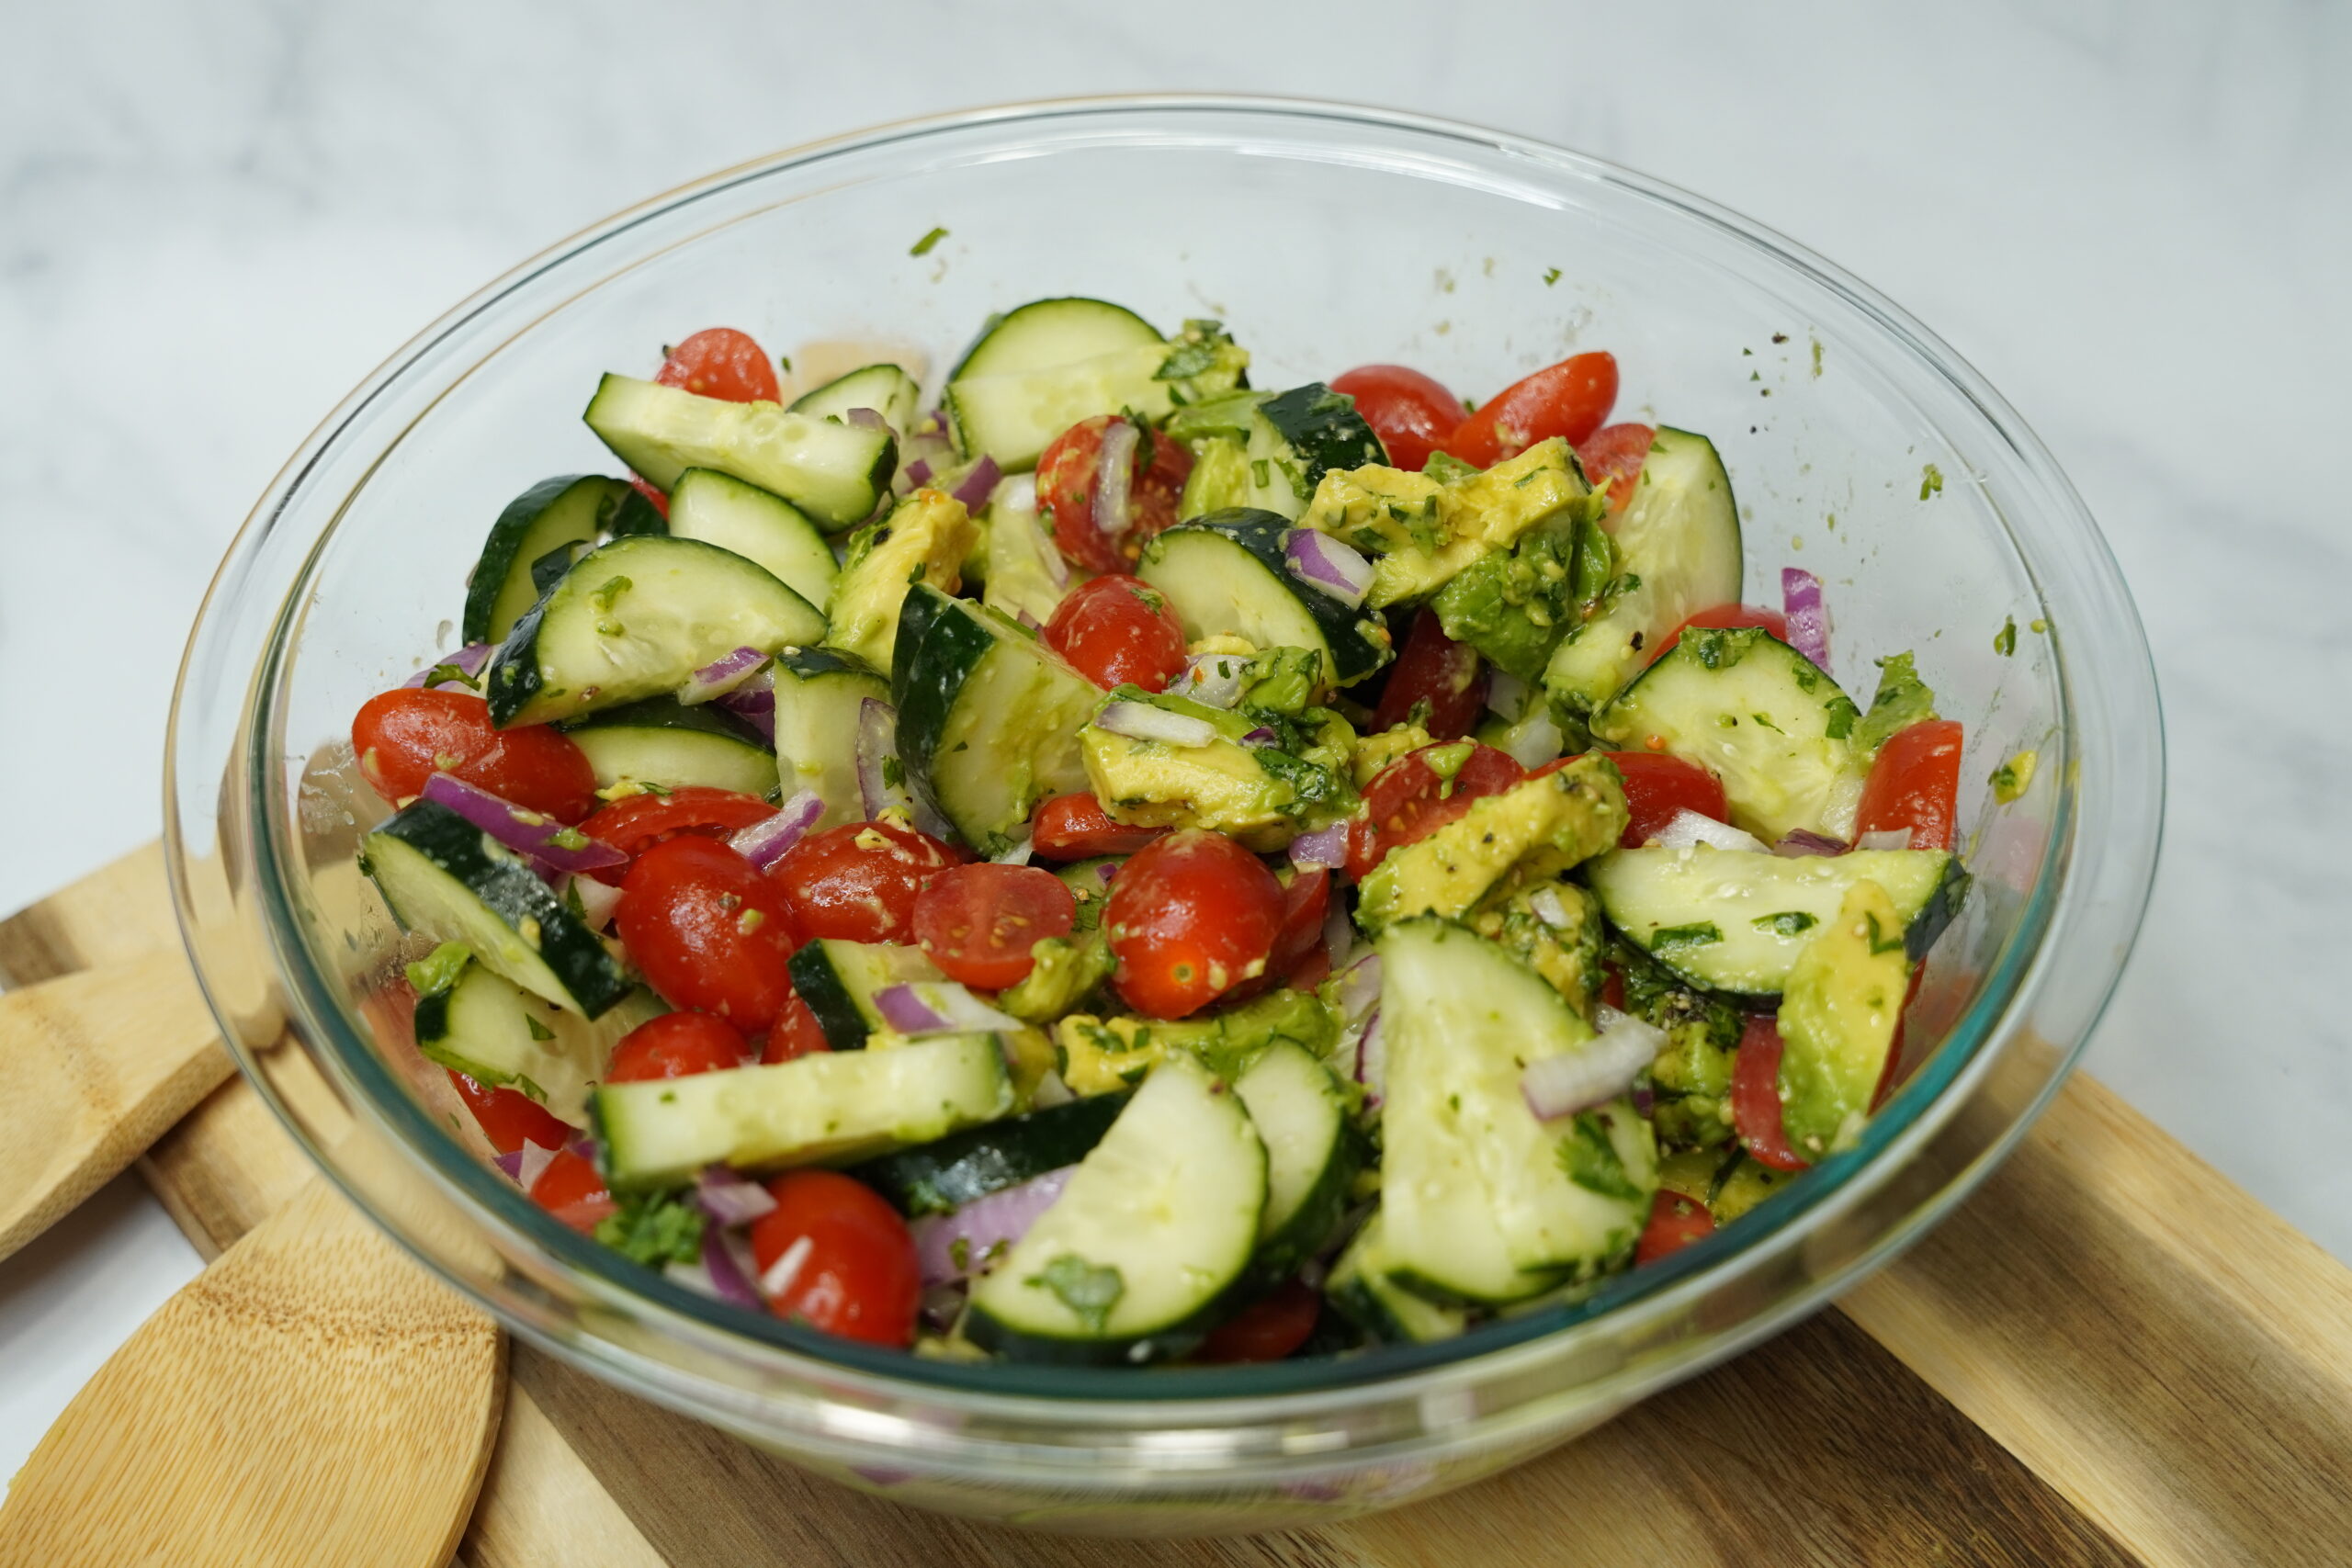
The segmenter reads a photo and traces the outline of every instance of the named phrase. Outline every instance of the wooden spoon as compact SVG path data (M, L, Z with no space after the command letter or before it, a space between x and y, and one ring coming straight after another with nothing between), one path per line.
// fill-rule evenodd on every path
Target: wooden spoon
M182 953L165 949L0 995L0 1258L12 1254L114 1176L229 1075L232 1066Z
M458 1548L492 1450L504 1394L504 1341L491 1320L429 1279L322 1181L313 1181L174 1297L113 1355L44 1437L0 1504L0 1563L169 1564L173 1568L317 1568L318 1564L365 1563L373 1568L444 1568Z

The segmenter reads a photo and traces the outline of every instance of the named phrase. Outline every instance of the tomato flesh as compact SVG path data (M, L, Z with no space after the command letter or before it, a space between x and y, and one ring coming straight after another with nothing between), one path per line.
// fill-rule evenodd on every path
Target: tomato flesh
M1672 1190L1661 1190L1655 1195L1649 1217L1636 1247L1633 1263L1638 1267L1660 1260L1714 1233L1717 1225L1704 1203Z
M647 500L665 521L669 518L669 496L639 476L631 475L629 482L632 488Z
M748 1033L766 1029L778 1018L792 992L786 965L798 942L791 910L781 890L731 847L697 837L681 837L656 844L638 858L624 881L614 920L631 958L658 993L678 1008L715 1013Z
M723 327L697 331L670 349L654 379L662 385L679 388L697 395L738 402L782 400L775 366L752 338L740 331Z
M786 1003L785 1010L764 1038L760 1059L763 1065L774 1065L831 1049L822 1029L807 1001L796 994Z
M1645 655L1645 663L1654 663L1676 647L1683 631L1694 627L1739 628L1752 626L1764 628L1775 640L1788 641L1788 623L1784 613L1764 606L1732 604L1705 608L1688 617Z
M1320 1316L1321 1298L1318 1292L1295 1278L1247 1306L1210 1332L1193 1359L1209 1363L1245 1363L1278 1360L1294 1353L1310 1337Z
M571 1137L573 1129L522 1092L511 1088L484 1086L465 1073L447 1068L450 1081L492 1147L501 1154L516 1153L527 1143L548 1148L561 1148Z
M1071 793L1041 801L1032 820L1032 852L1047 860L1072 861L1108 855L1129 855L1169 833L1166 828L1129 826L1114 820L1091 793Z
M988 989L1001 989L1017 983L1034 969L1033 945L1040 940L1067 936L1075 924L1076 904L1069 887L1056 874L1037 867L978 863L950 868L934 875L916 899L911 924L917 942L936 965L954 981Z
M912 918L917 898L930 876L963 860L955 850L919 832L882 822L846 824L802 838L767 873L783 891L800 938L903 943L912 941Z
M370 698L355 716L351 739L363 777L380 796L396 804L418 795L434 772L443 772L514 804L567 823L578 823L597 808L594 773L584 753L567 737L547 725L532 725L500 731L491 722L487 701L468 692L401 687Z
M1141 1013L1159 1018L1183 1018L1264 971L1283 922L1283 891L1272 872L1250 852L1221 833L1183 829L1147 847L1123 864L1113 880L1104 913L1104 931L1117 964L1114 980L1123 998Z
M1485 703L1485 682L1480 680L1480 660L1476 650L1447 637L1435 612L1425 607L1419 611L1380 696L1372 727L1375 733L1409 721L1417 705L1428 704L1424 727L1435 739L1449 740L1465 737L1477 721Z
M1150 537L1177 522L1181 493L1193 464L1188 449L1156 429L1137 437L1130 470L1129 493L1122 526L1109 534L1097 525L1095 514L1103 437L1114 423L1128 423L1120 415L1096 415L1078 423L1055 439L1040 456L1035 471L1040 517L1067 561L1082 570L1097 573L1127 572Z
M1465 814L1474 800L1511 788L1528 777L1525 770L1507 753L1477 742L1458 742L1421 748L1383 769L1364 790L1365 812L1349 824L1347 873L1352 880L1362 882L1389 852L1419 840ZM1464 744L1472 748L1465 755L1458 750Z
M1964 730L1960 721L1937 719L1914 724L1897 732L1883 745L1865 783L1857 815L1857 833L1906 829L1911 834L1910 849L1951 851L1956 839L1957 803Z
M617 1210L594 1163L566 1147L557 1153L528 1190L531 1199L559 1221L583 1234L592 1234L600 1221Z
M1696 763L1666 754L1643 751L1605 753L1620 770L1629 813L1628 825L1621 835L1621 847L1639 847L1659 832L1682 810L1690 810L1720 821L1727 821L1726 794L1714 773Z
M1464 403L1436 379L1410 367L1390 364L1374 364L1351 369L1328 383L1333 390L1354 399L1356 410L1380 439L1392 467L1419 472L1433 452L1442 448L1464 418Z
M707 786L685 786L661 795L646 794L629 796L603 807L580 825L585 834L633 859L658 843L684 835L720 840L775 815L775 807L755 796ZM625 867L594 874L599 879L617 886L625 874Z
M914 1242L903 1219L878 1195L852 1178L831 1170L800 1169L777 1177L766 1185L777 1206L751 1224L749 1238L763 1293L774 1314L843 1337L898 1348L912 1345L921 1292L921 1270ZM788 1279L773 1279L780 1259L803 1241L808 1243Z
M615 1048L605 1075L606 1084L672 1078L744 1066L752 1058L744 1034L725 1020L701 1012L673 1012L649 1021L626 1035Z
M1590 483L1597 488L1608 484L1607 509L1612 516L1623 512L1631 500L1657 434L1654 426L1638 423L1617 423L1599 430L1577 446L1579 460Z
M1578 446L1599 430L1613 405L1618 389L1618 369L1613 355L1604 351L1577 355L1532 374L1505 389L1462 422L1444 446L1453 456L1483 468L1505 460L1554 435Z
M1186 667L1186 644L1181 622L1163 595L1138 578L1115 573L1098 577L1077 586L1065 595L1043 631L1044 640L1090 680L1107 690L1128 682L1157 693Z
M1319 868L1295 872L1283 886L1283 905L1279 927L1263 974L1230 992L1232 1000L1260 994L1279 985L1312 989L1328 972L1329 961L1322 937L1322 928L1330 908L1331 880L1329 870ZM1323 971L1306 977L1306 967L1318 956L1323 960Z
M1772 1016L1752 1013L1747 1018L1736 1057L1731 1095L1735 1132L1750 1156L1770 1168L1787 1171L1804 1169L1808 1165L1786 1141L1778 1079L1784 1043Z

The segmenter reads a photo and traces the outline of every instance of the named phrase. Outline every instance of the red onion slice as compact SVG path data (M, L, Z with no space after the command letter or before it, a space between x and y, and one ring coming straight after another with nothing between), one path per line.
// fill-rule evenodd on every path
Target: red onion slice
M729 838L729 844L761 871L771 869L824 814L827 803L812 790L802 789L787 799L775 815L739 830Z
M676 700L684 705L695 705L715 700L740 688L767 668L769 655L757 648L741 647L718 660L695 671L677 694Z
M880 430L891 435L895 444L897 433L880 412L872 409L860 407L847 410L843 417L845 424L864 428Z
M1210 653L1189 656L1185 670L1178 674L1166 688L1167 694L1180 695L1207 706L1229 710L1239 698L1245 671L1250 661L1248 657L1230 653Z
M1062 1168L976 1199L950 1214L924 1217L910 1225L925 1285L936 1286L966 1279L1023 1237L1040 1216L1053 1206L1077 1167Z
M1001 475L1000 468L992 457L983 454L969 473L949 492L971 512L978 512L987 503Z
M1774 855L1785 858L1801 858L1815 856L1838 856L1846 852L1849 847L1844 840L1799 828L1787 833L1772 847ZM1902 834L1904 847L1907 847L1908 836L1907 832Z
M1766 852L1770 847L1751 834L1688 808L1682 808L1653 838L1651 842L1665 849L1687 849L1703 843L1718 850Z
M1290 845L1289 857L1293 865L1300 870L1334 869L1343 866L1346 860L1346 825L1339 824L1320 830L1298 835Z
M1533 769L1558 757L1566 747L1566 738L1545 706L1543 710L1514 725L1502 749L1524 768ZM1501 671L1489 671L1497 679L1506 678Z
M910 485L920 488L928 483L932 476L932 466L928 461L919 458L908 463L904 475Z
M904 982L883 987L874 995L874 1002L884 1021L897 1033L915 1038L942 1034L1019 1031L1023 1022L984 1003L967 988L955 982Z
M571 876L560 891L568 903L576 901L584 920L593 930L604 931L610 925L621 896L621 889L587 876Z
M1913 842L1913 834L1909 829L1888 829L1874 830L1861 834L1854 844L1857 849L1880 852L1911 849Z
M1284 540L1284 555L1290 572L1295 578L1353 608L1361 606L1374 581L1374 568L1363 555L1330 536L1310 528L1290 530Z
M1345 1022L1351 1025L1365 1018L1378 1006L1382 983L1382 961L1374 952L1366 955L1342 971L1336 994L1339 1008Z
M1516 721L1525 710L1531 692L1526 682L1500 669L1491 669L1485 701L1486 708L1508 721Z
M1332 972L1346 968L1354 947L1355 933L1342 899L1335 897L1331 900L1321 934Z
M557 1148L543 1146L526 1140L517 1154L516 1168L510 1173L527 1195L560 1151Z
M1825 672L1829 665L1829 619L1819 580L1808 572L1792 567L1781 569L1781 582L1790 644Z
M695 1200L705 1214L716 1226L742 1226L775 1209L775 1201L763 1187L722 1165L707 1168L697 1179Z
M1132 739L1159 741L1182 748L1205 747L1219 738L1216 727L1207 720L1193 716L1172 712L1141 702L1117 701L1107 704L1091 721L1101 729Z
M1378 1109L1385 1098L1385 1052L1381 1011L1376 1006L1367 1017L1357 1048L1355 1079L1365 1090L1366 1109Z
M748 1248L740 1237L720 1225L709 1225L705 1228L702 1264L718 1298L754 1312L765 1312L768 1304L752 1280L754 1266Z
M1524 1101L1538 1120L1548 1121L1601 1105L1626 1092L1668 1042L1665 1032L1635 1017L1609 1010L1595 1015L1605 1021L1599 1034L1577 1049L1532 1063L1523 1072L1521 1086Z
M1010 847L988 858L994 863L1019 866L1030 864L1034 851L1033 840L1025 829Z
M1125 535L1132 525L1130 502L1139 435L1134 423L1123 417L1113 419L1103 431L1098 450L1096 491L1091 519L1099 533L1114 538Z
M583 873L627 863L628 856L544 815L524 808L447 773L436 773L427 780L421 796L450 809L502 844L558 872Z
M434 685L450 683L450 677L445 675L436 682L432 678L435 672L453 667L462 671L469 681L478 682L481 671L495 649L492 644L476 643L467 645L429 665L402 682L403 688L427 688Z
M884 762L896 761L895 709L876 697L862 699L854 747L854 758L865 817L870 821L889 808L911 811L911 797L903 782L889 782Z
M1530 905L1535 914L1545 925L1555 930L1566 930L1577 923L1570 914L1557 888L1550 885L1536 889L1530 898Z

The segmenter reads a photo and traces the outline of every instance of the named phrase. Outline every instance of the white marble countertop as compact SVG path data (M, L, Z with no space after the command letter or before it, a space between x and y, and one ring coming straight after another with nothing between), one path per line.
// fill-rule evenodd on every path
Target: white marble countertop
M1419 6L1394 0L1313 9L1204 0L1170 11L1079 5L651 7L612 0L313 6L122 4L10 9L10 88L0 99L0 911L16 908L156 833L162 728L185 631L218 557L264 484L320 415L413 330L514 262L606 212L703 172L817 135L957 106L1103 90L1229 89L1340 97L1493 123L1632 165L1746 211L1839 261L1919 314L2001 387L2052 446L2104 525L2148 623L2172 745L2170 831L2146 930L2088 1063L2134 1103L2341 1257L2351 1256L2352 1032L2324 985L2352 935L2352 838L2324 827L2352 773L2344 586L2352 577L2341 452L2351 423L2352 11L2272 0L2055 0L1966 7ZM0 1477L114 1346L197 1266L160 1209L127 1177L51 1236L0 1266Z

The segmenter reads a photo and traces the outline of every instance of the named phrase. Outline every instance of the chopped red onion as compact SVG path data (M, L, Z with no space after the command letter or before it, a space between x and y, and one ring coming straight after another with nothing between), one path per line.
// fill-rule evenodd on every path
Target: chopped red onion
M1860 850L1882 851L1907 850L1912 847L1913 834L1910 829L1887 829L1872 830L1860 835L1854 847Z
M1107 861L1096 867L1098 878L1106 887L1114 881L1123 861Z
M1376 1006L1367 1018L1357 1047L1355 1079L1366 1091L1365 1103L1368 1109L1377 1109L1385 1099L1385 1054L1381 1011Z
M675 698L684 705L695 705L709 702L735 691L766 668L769 655L757 648L740 647L722 658L695 671Z
M1100 533L1114 538L1125 535L1132 525L1129 509L1139 435L1134 423L1123 417L1113 419L1102 433L1097 456L1097 484L1091 520Z
M1289 857L1292 864L1300 870L1334 869L1345 865L1347 826L1343 823L1316 831L1298 835L1290 845Z
M1341 898L1333 896L1323 927L1323 942L1331 969L1335 973L1346 967L1354 946L1355 932Z
M1508 721L1516 721L1523 712L1530 694L1528 684L1505 671L1495 669L1490 671L1485 702L1487 709Z
M445 773L436 773L427 779L421 796L448 808L503 845L557 872L582 873L627 863L628 855L539 813L526 809Z
M975 467L952 491L953 497L966 505L968 511L977 512L987 503L1001 477L1001 469L992 457L983 453Z
M1213 707L1229 710L1238 699L1249 657L1229 653L1209 653L1189 656L1185 669L1170 682L1165 691Z
M809 1235L804 1235L796 1239L757 1279L759 1290L767 1299L780 1298L787 1292L813 1251L813 1240Z
M518 1181L520 1178L520 1168L523 1154L521 1150L497 1153L492 1161L503 1173Z
M518 1154L517 1165L513 1176L525 1193L529 1193L560 1151L557 1148L545 1146L526 1140Z
M746 680L743 684L716 698L718 705L742 719L755 729L773 747L775 740L775 695L773 688L773 666L760 670Z
M955 982L903 982L880 988L873 998L876 1010L894 1032L910 1037L955 1033L1019 1031L1023 1022L984 1003L967 987Z
M1244 733L1240 739L1242 745L1253 748L1261 748L1272 744L1280 738L1272 728L1263 726L1259 726Z
M1341 973L1336 994L1337 1001L1344 1021L1351 1025L1367 1017L1377 1006L1380 998L1382 979L1382 962L1376 952L1355 962Z
M1613 1011L1596 1014L1606 1021L1598 1035L1576 1050L1537 1061L1524 1069L1521 1087L1525 1102L1539 1120L1549 1121L1589 1109L1623 1095L1651 1065L1668 1041L1666 1032L1640 1019Z
M569 901L575 899L587 924L594 930L602 931L608 927L615 914L621 894L620 887L600 882L592 877L575 875L569 878L560 891Z
M1284 555L1291 574L1299 581L1354 608L1362 604L1374 581L1374 568L1363 555L1331 536L1309 527L1291 530L1284 538Z
M705 1226L702 1264L718 1298L754 1312L766 1312L767 1303L753 1281L755 1264L742 1238L722 1226L714 1224ZM804 1236L795 1245L806 1247L808 1240Z
M1559 757L1566 743L1566 736L1546 707L1521 723L1516 723L1503 750L1522 766L1531 770ZM1500 671L1493 671L1496 678L1505 678Z
M1830 623L1819 580L1805 570L1791 567L1781 569L1781 582L1790 645L1824 671L1828 668Z
M1686 807L1681 809L1650 840L1660 848L1685 849L1702 843L1723 851L1767 852L1770 847L1751 834Z
M1216 728L1205 719L1163 709L1143 702L1116 701L1107 704L1091 721L1101 729L1132 739L1159 741L1177 747L1194 748L1208 746L1218 738Z
M865 818L871 821L891 807L911 812L911 797L902 780L894 784L887 778L886 761L897 761L895 709L877 698L868 697L861 701L854 749L854 759Z
M1008 848L989 858L994 863L1019 866L1028 865L1032 858L1034 845L1031 838L1025 830L1021 837Z
M1838 856L1846 852L1849 847L1844 840L1800 828L1788 832L1773 847L1773 854L1786 858L1800 858L1815 856ZM1903 837L1907 847L1908 836L1906 832Z
M430 682L435 671L454 666L470 680L478 680L481 671L495 649L493 645L483 643L469 644L434 662L403 682L403 688L425 688L430 684L446 683L450 678L445 675L440 682Z
M1547 885L1538 889L1530 898L1531 908L1546 926L1555 930L1566 930L1575 923L1557 888Z
M918 458L908 464L905 472L906 479L911 485L920 488L928 482L932 476L932 466L928 461Z
M1036 633L1042 633L1044 626L1034 614L1024 607L1016 610L1016 619L1024 628Z
M790 850L824 814L827 805L813 790L802 789L787 799L775 815L739 830L729 839L729 845L759 869L767 871Z
M1020 1239L1057 1200L1077 1167L1065 1167L974 1200L950 1214L924 1217L910 1225L925 1285L935 1286L965 1279Z
M704 1168L697 1179L695 1201L707 1217L717 1226L742 1226L775 1210L776 1203L765 1188L720 1164Z
M897 434L880 412L872 409L860 407L848 410L843 417L845 424L870 429L877 429L891 434L895 443Z
M1016 526L1023 530L1027 544L1055 589L1068 588L1069 581L1069 565L1057 547L1045 534L1039 523L1035 473L1021 473L1002 479L991 502L991 527Z

